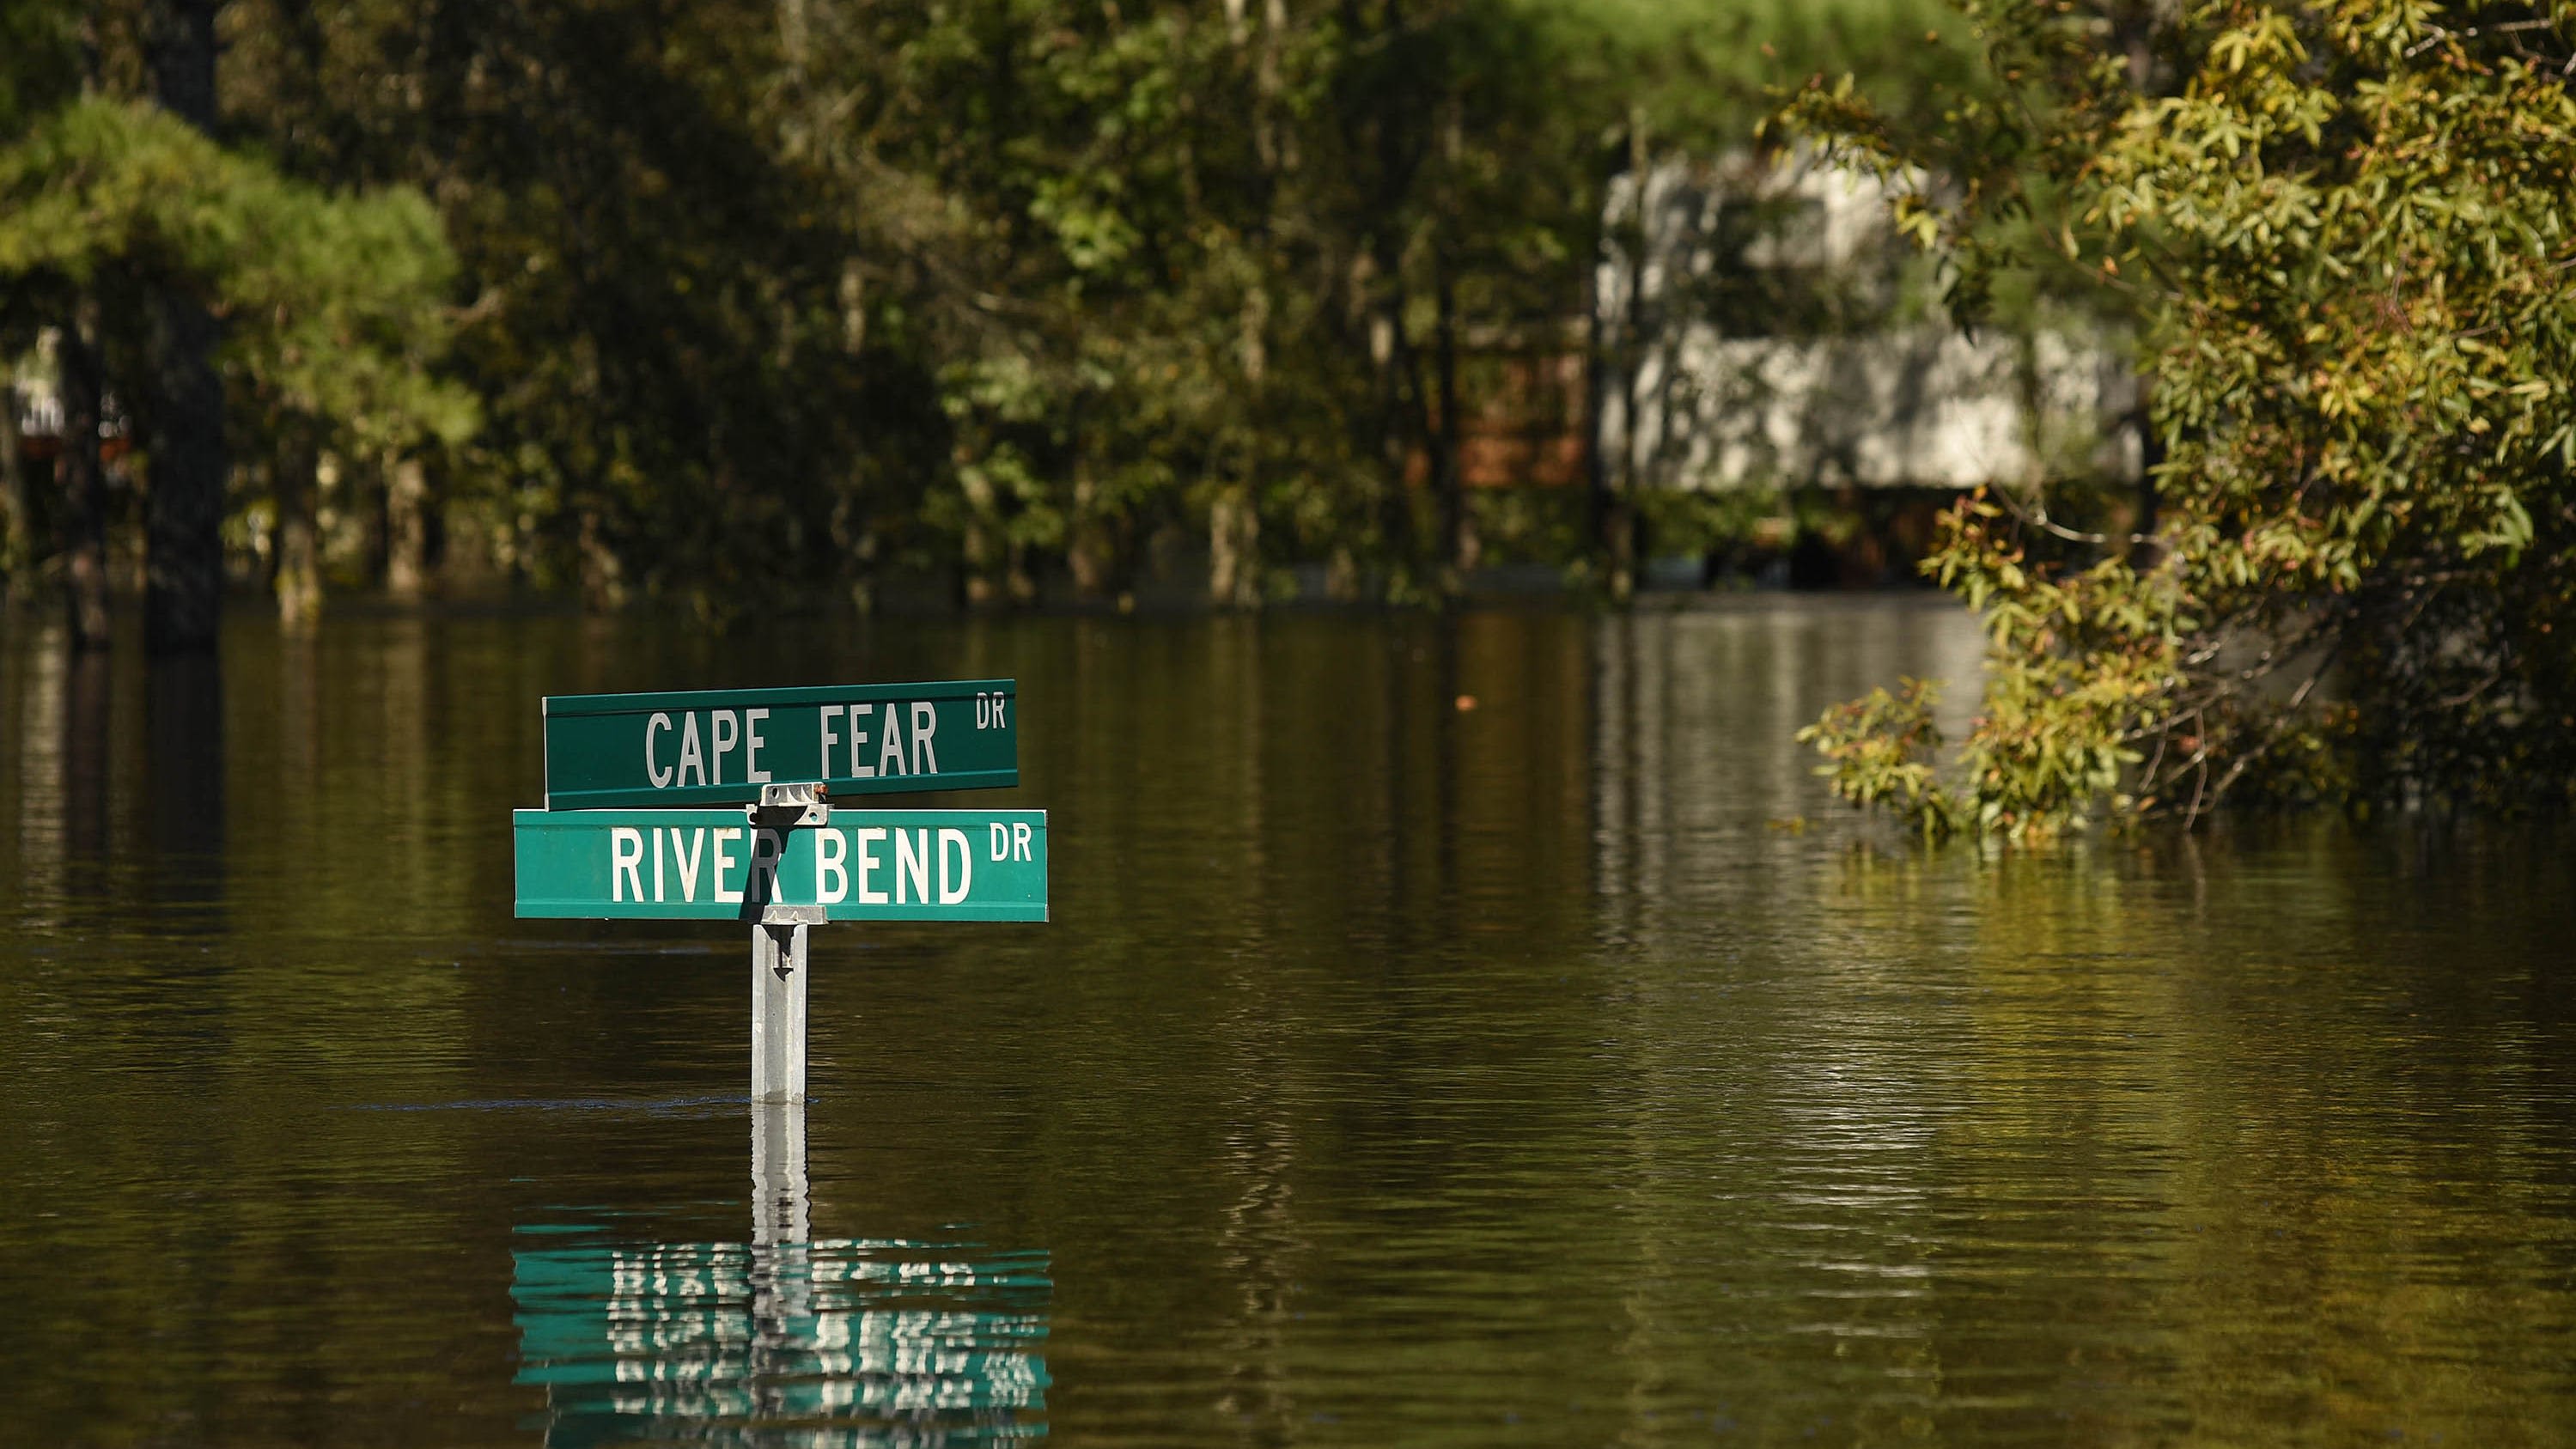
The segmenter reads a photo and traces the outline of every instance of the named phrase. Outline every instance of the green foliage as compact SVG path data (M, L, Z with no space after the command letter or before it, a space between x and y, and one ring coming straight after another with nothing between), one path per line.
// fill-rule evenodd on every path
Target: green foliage
M415 192L336 197L284 179L259 161L219 147L180 121L150 107L92 99L72 104L46 117L0 153L0 284L87 293L123 277L165 277L201 292L228 326L227 361L269 406L329 421L382 449L426 440L460 441L475 425L472 396L424 372L446 332L442 301L454 267L432 212Z
M711 620L868 593L892 569L951 579L969 599L1028 599L1053 572L1104 598L1203 539L1229 601L1252 602L1287 563L1326 559L1349 586L1420 599L1453 587L1466 531L1559 558L1591 545L1590 505L1462 497L1460 434L1529 358L1551 365L1578 341L1612 176L1669 148L1743 145L1768 81L1813 65L1855 64L1885 81L1870 94L1911 115L1933 74L1967 78L1957 39L1927 42L1935 0L1620 0L1283 0L1274 4L949 0L823 6L810 0L586 0L577 6L477 0L232 0L222 8L221 150L159 134L100 99L143 90L139 16L131 5L22 0L0 16L0 134L20 163L8 219L27 267L0 301L0 344L61 324L78 296L114 300L147 268L199 290L227 319L246 500L277 441L327 420L328 448L428 459L437 507L515 582L683 603Z
M1811 89L1794 102L1799 121L1911 183L1900 221L1954 262L1960 302L1972 308L2006 270L2046 265L2090 278L2102 307L2134 317L2165 458L2127 528L2079 530L2050 515L2051 491L1969 500L1951 513L1929 569L1988 618L1993 639L1985 709L1964 749L1950 814L2023 837L2068 829L2106 802L2115 815L2200 815L2225 800L2450 801L2505 810L2562 801L2576 778L2576 656L2561 623L2576 595L2575 401L2576 105L2565 82L2576 18L2567 5L2195 2L2164 20L2148 9L2005 0L1969 8L2005 100L1961 99L1938 136L1906 138L1847 90ZM1841 713L1815 731L1853 799L1903 805L1908 797L1862 744L1891 721Z
M1939 783L1932 757L1944 742L1932 715L1940 692L1935 682L1905 678L1894 696L1881 687L1862 699L1834 705L1819 723L1799 731L1798 740L1814 744L1833 763L1829 773L1835 792L1857 804L1888 804L1928 839L1943 838L1959 829L1958 801Z
M1122 592L1175 535L1203 537L1251 576L1292 560L1330 558L1406 597L1437 586L1439 492L1455 476L1444 399L1476 405L1474 359L1443 375L1473 335L1555 329L1580 314L1620 135L1641 126L1678 144L1737 144L1779 67L1856 60L1893 75L1951 49L1922 42L1929 0L1849 0L1819 9L1748 0L1596 8L1547 0L1406 0L1225 6L1005 0L849 5L611 0L570 9L459 2L423 16L387 0L235 0L227 108L296 175L410 181L436 199L472 295L449 366L483 398L486 429L452 459L450 498L531 579L682 599L715 616L865 587L890 564L958 575L971 598L1026 598L1057 567L1095 593Z
M0 139L16 135L32 118L46 114L75 95L79 76L79 8L62 0L10 0L0 6Z

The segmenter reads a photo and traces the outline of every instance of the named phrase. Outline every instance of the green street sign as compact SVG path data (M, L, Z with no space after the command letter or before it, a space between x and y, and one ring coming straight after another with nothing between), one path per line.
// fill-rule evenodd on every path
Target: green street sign
M754 824L743 810L521 810L513 812L517 916L525 918L760 920L773 908L819 908L823 920L1045 921L1048 917L1046 812L1033 810L842 810L821 824ZM801 811L755 812L783 822L800 818Z
M548 810L746 804L759 800L763 784L825 783L833 797L896 792L1017 785L1016 688L1012 680L981 680L906 684L548 697L543 701Z

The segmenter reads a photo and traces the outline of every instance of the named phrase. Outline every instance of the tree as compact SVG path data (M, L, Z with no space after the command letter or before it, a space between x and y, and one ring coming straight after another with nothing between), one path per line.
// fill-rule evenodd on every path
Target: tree
M1793 119L1904 184L1899 225L1950 259L1963 312L2017 267L2087 277L2101 307L2133 318L2162 459L2144 507L2057 487L1976 494L1948 512L1927 570L1983 614L1991 641L1982 710L1945 774L1924 686L1839 707L1809 731L1845 798L1890 805L1927 833L2056 834L2097 815L2199 819L2223 803L2346 801L2362 806L2442 801L2504 809L2562 801L2576 778L2576 648L2562 624L2576 593L2576 295L2565 282L2576 261L2576 14L2567 6L2360 0L2299 4L2198 0L2179 6L1980 0L1968 7L1995 91L1956 102L1938 132L1905 134L1843 87L1812 86L1793 102Z
M153 653L186 653L213 648L221 613L223 570L220 528L226 509L227 459L224 392L213 354L220 341L219 324L202 297L174 279L161 279L151 298L145 418L154 465L146 500L147 568L146 641ZM142 0L139 29L150 98L163 110L211 139L216 129L216 0Z
M377 461L398 500L429 495L477 533L511 577L541 587L578 587L593 604L666 598L718 619L803 601L860 565L881 514L918 492L941 427L895 291L854 268L853 219L901 212L905 199L881 167L847 185L783 132L795 85L785 30L801 7L765 3L498 3L494 0L235 0L226 68L227 116L289 175L319 184L409 185L432 199L461 266L461 305L440 371L478 399L483 424L472 443ZM816 13L879 22L878 6Z
M284 179L260 161L224 149L158 108L89 98L56 110L0 151L0 290L23 315L72 318L56 342L66 414L62 504L70 525L76 635L93 643L104 633L96 443L100 385L105 376L157 377L170 365L168 321L174 295L229 330L208 368L235 377L234 395L259 407L251 427L309 453L324 438L349 438L389 448L416 438L459 442L475 425L473 398L425 370L447 332L442 300L455 266L429 208L412 192L337 197ZM214 605L173 583L164 592L156 649L179 650L203 645ZM166 487L170 434L155 433L155 489Z
M12 488L2 566L29 574L47 553L59 555L75 648L105 643L107 623L102 475L98 459L95 368L83 343L95 340L88 318L65 315L53 305L61 300L51 289L0 284L0 377L17 371L10 363L30 352L47 328L63 329L69 349L58 348L57 392L68 415L57 471L59 499L48 497L20 469L13 389L0 386L0 402L14 413L0 428L9 455L0 459L0 480ZM67 0L0 5L0 145L13 140L32 124L78 95L88 74L80 10Z
M318 457L328 450L382 502L386 583L418 584L435 520L449 517L517 583L580 589L593 603L669 599L717 620L859 595L893 568L950 576L970 602L1025 601L1060 566L1084 598L1128 597L1153 560L1203 540L1216 603L1255 606L1288 563L1322 559L1343 591L1425 601L1450 595L1475 547L1461 442L1481 400L1477 338L1562 335L1602 252L1602 195L1642 116L1656 144L1723 144L1749 126L1769 38L1791 57L1920 52L1919 0L1614 0L1601 6L1554 0L882 0L834 7L798 0L227 0L217 132L228 153L316 196L426 197L457 267L406 283L420 347L365 341L366 367L333 369L327 326L184 286L227 331L220 377L232 412L237 519L270 509L281 597L304 600ZM150 63L207 8L197 0L20 0L100 56L99 96L179 95ZM185 388L141 386L167 324L110 307L102 343L122 403L149 415ZM481 425L468 439L424 403L311 396L314 387L436 377L470 392ZM65 103L46 67L1 56L0 130ZM244 238L319 259L362 243L313 214ZM294 286L336 292L366 279L315 261ZM147 425L156 467L172 438Z

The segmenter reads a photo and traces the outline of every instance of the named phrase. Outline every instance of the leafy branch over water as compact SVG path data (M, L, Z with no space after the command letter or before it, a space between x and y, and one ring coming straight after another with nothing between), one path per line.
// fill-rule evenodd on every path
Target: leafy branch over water
M1812 86L1789 102L1790 124L1877 168L1904 189L1900 224L1953 265L1954 300L1972 317L2001 275L2036 270L2134 322L2158 448L2142 496L2090 530L2067 525L2089 501L2052 486L1976 495L1948 511L1926 570L1985 616L1990 639L1984 705L1948 771L1934 770L1928 693L1918 687L1835 709L1807 731L1846 799L1890 807L1929 836L1968 830L2022 839L2059 834L2099 815L2198 819L2224 803L2455 801L2507 810L2563 800L2576 776L2576 655L2559 623L2576 597L2575 377L2576 17L2569 6L2191 3L2178 11L2067 0L1973 0L1967 11L1995 88L1961 95L1937 131L1896 128L1847 87Z

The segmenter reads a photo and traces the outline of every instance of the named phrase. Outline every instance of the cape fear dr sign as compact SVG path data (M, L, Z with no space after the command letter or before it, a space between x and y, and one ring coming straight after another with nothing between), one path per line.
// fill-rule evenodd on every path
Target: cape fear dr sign
M1009 680L552 697L544 700L546 807L553 811L628 806L670 807L755 802L763 785L786 782L823 784L831 797L1017 785L1016 686Z

